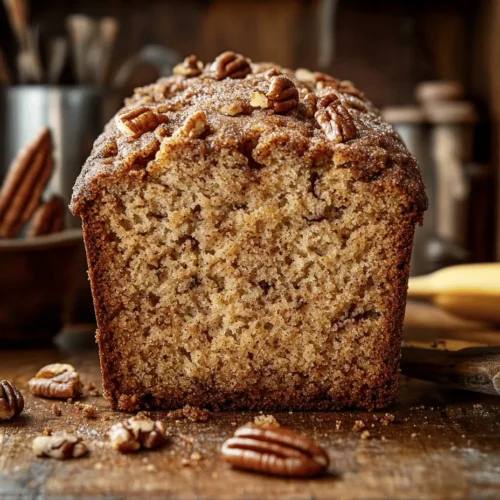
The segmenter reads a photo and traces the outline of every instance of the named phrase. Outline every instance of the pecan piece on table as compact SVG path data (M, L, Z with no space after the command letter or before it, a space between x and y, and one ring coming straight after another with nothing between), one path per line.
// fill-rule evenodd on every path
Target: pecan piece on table
M139 106L134 108L126 110L116 115L115 122L118 129L124 134L133 138L137 138L144 134L144 133L154 131L161 123L165 123L169 120L167 116L156 112L162 110L156 110L146 106Z
M52 435L42 435L35 438L32 445L33 452L40 457L46 457L64 460L62 459L78 458L86 454L88 450L82 438L62 432Z
M186 57L183 62L176 65L173 69L173 74L189 77L194 77L199 75L202 73L204 65L195 55L191 55Z
M329 459L325 450L310 439L288 429L271 426L258 426L251 423L237 429L233 437L229 439L223 444L222 451L223 458L234 467L272 475L291 477L310 477L317 476L326 472L329 465Z
M298 91L293 81L284 75L278 74L279 75L272 76L266 97L268 98L270 106L276 113L285 113L288 111L297 107L299 97L298 95Z
M21 393L7 380L2 380L0 383L0 420L9 420L19 415L24 410L24 399Z
M165 424L160 421L154 421L150 419L136 416L130 418L123 422L120 422L112 426L108 434L112 445L115 449L122 453L128 453L137 451L142 448L151 449L157 448L165 444L167 440Z
M217 80L221 80L228 77L234 79L243 78L252 72L249 60L240 54L235 53L230 50L219 55L211 65L211 69L214 73Z
M44 367L29 381L28 386L31 393L37 396L54 399L65 399L77 397L81 394L82 390L79 374L72 365L56 363Z
M315 117L318 124L325 134L328 139L336 143L347 141L353 139L357 136L357 131L350 113L335 94L328 94L320 99L318 105L319 109L315 112Z

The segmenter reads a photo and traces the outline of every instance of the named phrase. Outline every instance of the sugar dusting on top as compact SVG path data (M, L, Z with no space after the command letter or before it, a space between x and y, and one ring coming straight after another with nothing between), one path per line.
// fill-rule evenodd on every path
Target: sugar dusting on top
M399 136L390 125L383 121L376 107L348 82L340 81L326 75L302 69L295 72L269 63L251 64L252 72L241 78L216 79L209 63L200 75L192 77L180 74L161 79L156 83L137 89L122 111L142 106L161 114L157 124L137 137L131 137L118 129L114 119L107 125L104 132L96 141L92 152L75 184L71 208L75 214L80 214L88 201L94 199L100 188L118 177L133 171L141 172L160 150L162 142L177 136L180 128L196 113L203 112L206 119L202 133L195 137L178 138L179 144L189 153L195 141L202 141L208 154L235 149L244 153L249 161L253 161L253 153L259 144L275 150L283 149L310 158L310 162L333 161L338 168L351 168L355 177L363 182L375 181L398 186L407 206L418 214L426 209L427 201L421 176L415 160L405 147ZM316 100L333 93L351 117L356 129L356 137L339 143L329 140L315 117L317 107ZM297 88L299 97L297 106L283 114L267 109L252 106L252 96L257 92L264 94L269 91L270 75L285 74Z

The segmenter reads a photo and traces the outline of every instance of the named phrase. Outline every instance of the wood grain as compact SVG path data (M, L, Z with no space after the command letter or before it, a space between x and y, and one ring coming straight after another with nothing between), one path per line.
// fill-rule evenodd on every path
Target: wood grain
M0 424L0 498L111 498L241 499L246 498L283 499L337 498L348 499L431 499L500 498L500 398L456 390L401 377L400 404L389 410L397 419L385 427L370 412L304 413L274 413L275 417L283 425L308 434L327 447L332 463L330 474L323 478L311 480L285 480L232 470L219 456L220 445L237 427L251 420L258 414L249 412L213 414L207 423L175 422L166 420L171 438L166 447L160 450L124 456L111 449L106 438L107 429L126 415L111 411L103 398L87 396L81 402L93 404L99 409L97 419L86 419L75 404L61 402L62 416L56 416L51 412L52 401L35 398L26 392L28 379L44 364L56 361L71 362L80 371L84 383L92 382L99 386L100 377L96 350L91 333L73 331L60 336L57 349L0 351L0 377L9 379L21 389L26 398L26 411L17 421ZM500 332L494 332L465 323L465 330L458 321L453 328L435 317L433 309L410 306L408 340L423 344L430 339L467 337L481 346L500 342ZM91 451L87 458L62 462L34 457L30 448L32 439L46 427L56 430L67 429L84 437ZM356 420L364 420L372 438L364 441L352 428ZM189 458L194 450L204 455L199 464L182 465L182 458ZM422 320L416 329L411 317L430 318L427 327ZM152 412L153 417L166 418L165 412Z

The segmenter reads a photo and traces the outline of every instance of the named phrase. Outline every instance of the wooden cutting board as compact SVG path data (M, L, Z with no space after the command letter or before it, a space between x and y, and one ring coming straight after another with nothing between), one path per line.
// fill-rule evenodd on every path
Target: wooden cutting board
M96 347L89 332L69 332L60 337L57 349L0 351L0 378L9 379L22 390L26 400L26 412L14 422L0 424L0 498L105 498L246 499L308 499L312 498L371 499L416 499L500 498L500 398L452 389L401 377L400 404L388 410L395 416L394 422L384 426L369 412L305 413L273 413L277 420L283 425L312 436L327 448L331 458L331 471L328 476L313 480L289 480L262 476L233 470L219 458L219 450L223 441L238 426L252 420L259 413L239 412L213 414L207 423L166 420L171 438L167 446L161 450L124 456L110 448L106 438L107 429L126 415L110 411L103 397L89 396L81 400L97 407L97 419L87 419L78 407L70 403L59 403L63 415L54 415L51 401L35 398L26 392L27 381L41 366L51 362L71 362L80 372L84 383L93 382L99 389L100 379ZM500 333L479 328L475 324L457 322L425 306L409 306L407 338L423 345L439 338L465 340L473 338L478 344L500 344ZM86 440L91 451L86 458L64 461L36 458L31 451L31 440L45 429L75 431ZM371 439L361 439L361 433L352 429L357 420L364 421ZM193 451L199 451L203 458L198 462L189 459ZM152 412L154 417L167 419L166 412Z

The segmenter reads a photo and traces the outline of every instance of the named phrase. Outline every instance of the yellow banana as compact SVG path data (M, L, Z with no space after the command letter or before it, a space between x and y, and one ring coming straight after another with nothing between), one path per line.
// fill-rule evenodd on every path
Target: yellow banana
M500 324L500 263L488 263L486 264L467 264L448 267L428 275L410 278L408 294L409 298L423 298L431 300L434 304L446 311L461 317L474 320Z

